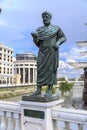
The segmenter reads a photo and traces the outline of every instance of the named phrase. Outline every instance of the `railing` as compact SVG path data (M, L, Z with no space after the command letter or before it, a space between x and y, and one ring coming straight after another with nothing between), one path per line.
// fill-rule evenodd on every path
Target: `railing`
M55 125L55 130L87 130L87 111L81 110L70 109L66 109L64 108L60 109L56 108L58 109L52 111L52 118Z
M21 123L20 125L21 114L20 105L17 103L10 102L6 102L0 101L0 130L21 130Z
M54 126L55 129L53 130L87 130L87 111L83 110L68 109L62 108L57 108L52 110L52 118ZM24 130L21 127L21 111L20 104L18 103L6 102L0 101L0 130Z

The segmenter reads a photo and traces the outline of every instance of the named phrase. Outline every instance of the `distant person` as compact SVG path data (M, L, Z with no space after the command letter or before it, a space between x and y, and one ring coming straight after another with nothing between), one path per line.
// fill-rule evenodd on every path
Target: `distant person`
M64 34L60 28L60 27L53 25L51 23L52 16L50 12L45 11L45 12L42 13L42 17L44 26L42 26L36 29L36 31L31 33L31 34L33 38L34 43L39 47L39 50L37 60L37 91L32 95L41 95L41 90L42 86L47 85L48 85L48 90L46 94L44 95L47 96L52 96L52 89L53 85L57 83L57 72L58 62L59 45L60 45L67 40L66 39L66 38Z

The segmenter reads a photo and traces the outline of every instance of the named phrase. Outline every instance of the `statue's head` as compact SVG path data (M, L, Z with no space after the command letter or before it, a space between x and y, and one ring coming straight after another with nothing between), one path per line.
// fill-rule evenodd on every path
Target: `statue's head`
M51 18L50 19L52 18L52 14L50 12L46 11L45 10L42 14L42 18L46 15L47 15Z
M53 15L49 12L46 11L42 13L43 22L45 26L48 26L50 23L52 16Z

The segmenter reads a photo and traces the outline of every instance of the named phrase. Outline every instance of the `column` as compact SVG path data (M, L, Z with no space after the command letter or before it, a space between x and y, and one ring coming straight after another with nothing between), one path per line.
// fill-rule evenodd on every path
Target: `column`
M37 76L36 72L36 68L34 68L34 83L36 83Z

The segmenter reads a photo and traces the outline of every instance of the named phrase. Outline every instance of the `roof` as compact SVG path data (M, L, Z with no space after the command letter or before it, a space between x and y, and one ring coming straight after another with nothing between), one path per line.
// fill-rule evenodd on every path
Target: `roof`
M36 57L36 55L29 51L27 51L25 52L20 54L16 54L16 56L21 56L26 57L24 56L32 57Z
M79 68L82 69L87 68L87 62L68 62L68 64L75 68Z
M82 47L87 46L87 41L80 41L76 43L78 44L77 45L80 47Z

